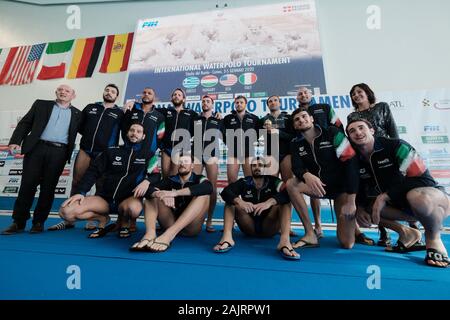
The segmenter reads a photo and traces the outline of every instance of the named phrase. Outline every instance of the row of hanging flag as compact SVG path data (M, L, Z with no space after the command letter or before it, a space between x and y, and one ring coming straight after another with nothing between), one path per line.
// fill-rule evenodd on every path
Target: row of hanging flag
M67 79L84 78L91 77L94 72L106 37L106 42L102 62L99 69L100 73L110 73L127 71L128 65L134 33L125 33L127 34L112 35L63 41L0 49L0 85L22 85L32 83L37 73L36 79L43 80L63 78L67 75ZM42 63L39 72L36 71L42 58ZM70 64L68 62L70 55L72 58Z

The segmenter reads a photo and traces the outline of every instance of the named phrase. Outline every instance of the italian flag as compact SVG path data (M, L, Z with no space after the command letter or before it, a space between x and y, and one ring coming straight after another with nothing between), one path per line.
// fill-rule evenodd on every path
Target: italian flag
M157 131L157 138L160 140L164 137L165 133L165 122L163 121L160 125Z
M402 143L398 149L396 155L399 164L399 168L403 175L410 177L417 177L422 175L426 171L426 167L423 161L414 149L406 144Z
M339 118L335 112L334 111L332 107L330 107L329 118L331 123L337 127L341 127L342 125L342 124Z
M37 77L37 79L43 80L59 78L64 78L66 69L66 62L68 57L68 53L71 51L74 41L75 40L70 40L66 41L49 43L46 50L45 55L43 58L43 64L41 69Z
M150 160L147 168L147 172L150 173L157 173L159 172L158 165L158 159L157 155L154 155Z
M276 191L279 192L280 192L285 189L285 186L283 181L280 180L276 182Z
M334 146L336 150L336 154L338 159L343 162L348 160L355 156L355 152L350 143L346 137L345 134L339 131L336 135L333 142Z

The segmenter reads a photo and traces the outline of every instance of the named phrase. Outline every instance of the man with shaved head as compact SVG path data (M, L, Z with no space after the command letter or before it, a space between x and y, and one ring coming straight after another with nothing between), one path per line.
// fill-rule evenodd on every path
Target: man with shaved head
M30 217L30 210L39 184L40 188L39 197L34 212L31 233L39 233L43 231L45 222L51 209L57 184L66 162L70 160L81 118L81 111L71 105L71 101L75 98L75 90L67 85L61 85L56 88L56 100L36 100L29 111L18 123L9 142L10 153L17 153L20 148L20 153L24 155L22 178L18 196L15 203L12 217L14 222L1 233L5 235L10 235L24 231L27 221Z

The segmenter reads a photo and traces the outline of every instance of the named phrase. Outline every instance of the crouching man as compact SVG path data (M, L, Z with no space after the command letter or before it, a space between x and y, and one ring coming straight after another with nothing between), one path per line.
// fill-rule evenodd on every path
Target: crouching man
M132 124L128 131L125 145L118 147L112 147L101 153L90 166L82 178L74 195L65 201L60 208L60 216L69 223L73 223L77 220L91 220L98 221L98 228L88 236L92 238L104 237L108 232L114 229L115 224L106 225L110 222L109 212L117 212L126 218L138 216L143 209L142 198L150 185L150 181L158 181L159 174L154 172L155 167L147 164L156 162L146 158L142 152L142 141L145 137L143 125L139 124ZM100 177L105 178L103 186L94 196L86 196L86 194ZM119 237L129 237L129 230L125 224L126 219L120 219L123 224L119 231ZM148 177L144 180L147 173Z
M420 221L425 230L426 250L425 263L430 266L437 267L447 267L449 263L448 255L440 234L444 219L449 216L450 200L442 187L437 184L430 174L424 163L412 146L401 139L389 139L381 137L374 137L374 129L368 121L361 119L356 119L348 123L346 130L360 160L359 172L362 186L367 185L379 191L370 209L366 207L358 211L358 222L362 225L379 224L381 220L390 221ZM415 238L399 232L400 236L395 251L406 252L415 250L414 246L420 239L420 232Z
M219 242L213 249L215 253L222 253L227 252L233 248L235 244L232 235L235 220L241 231L249 236L272 237L281 230L280 240L277 247L283 258L291 260L300 260L300 255L291 247L290 238L291 208L289 204L289 196L284 188L284 184L279 178L269 175L263 173L265 165L264 161L258 157L251 160L251 168L252 176L248 176L228 185L220 194L226 203L224 210L224 230L222 238Z
M212 185L204 176L193 173L194 163L192 155L180 155L178 162L178 174L164 179L149 188L145 195L145 218L146 232L143 238L129 249L132 251L146 251L159 253L167 250L175 237L179 234L186 236L197 236L201 231L204 219L209 207L210 196L213 191ZM160 236L156 237L156 220L164 231Z

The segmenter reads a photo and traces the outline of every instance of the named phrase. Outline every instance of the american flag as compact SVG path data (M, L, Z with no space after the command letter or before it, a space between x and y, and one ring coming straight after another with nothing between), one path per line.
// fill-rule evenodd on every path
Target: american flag
M233 86L238 80L236 75L232 74L225 74L220 77L220 84L222 84L224 86Z
M40 44L29 46L23 46L19 48L16 54L13 62L10 69L8 78L6 82L12 85L19 85L31 83L33 81L36 70L45 47L47 43L42 43L44 44Z

